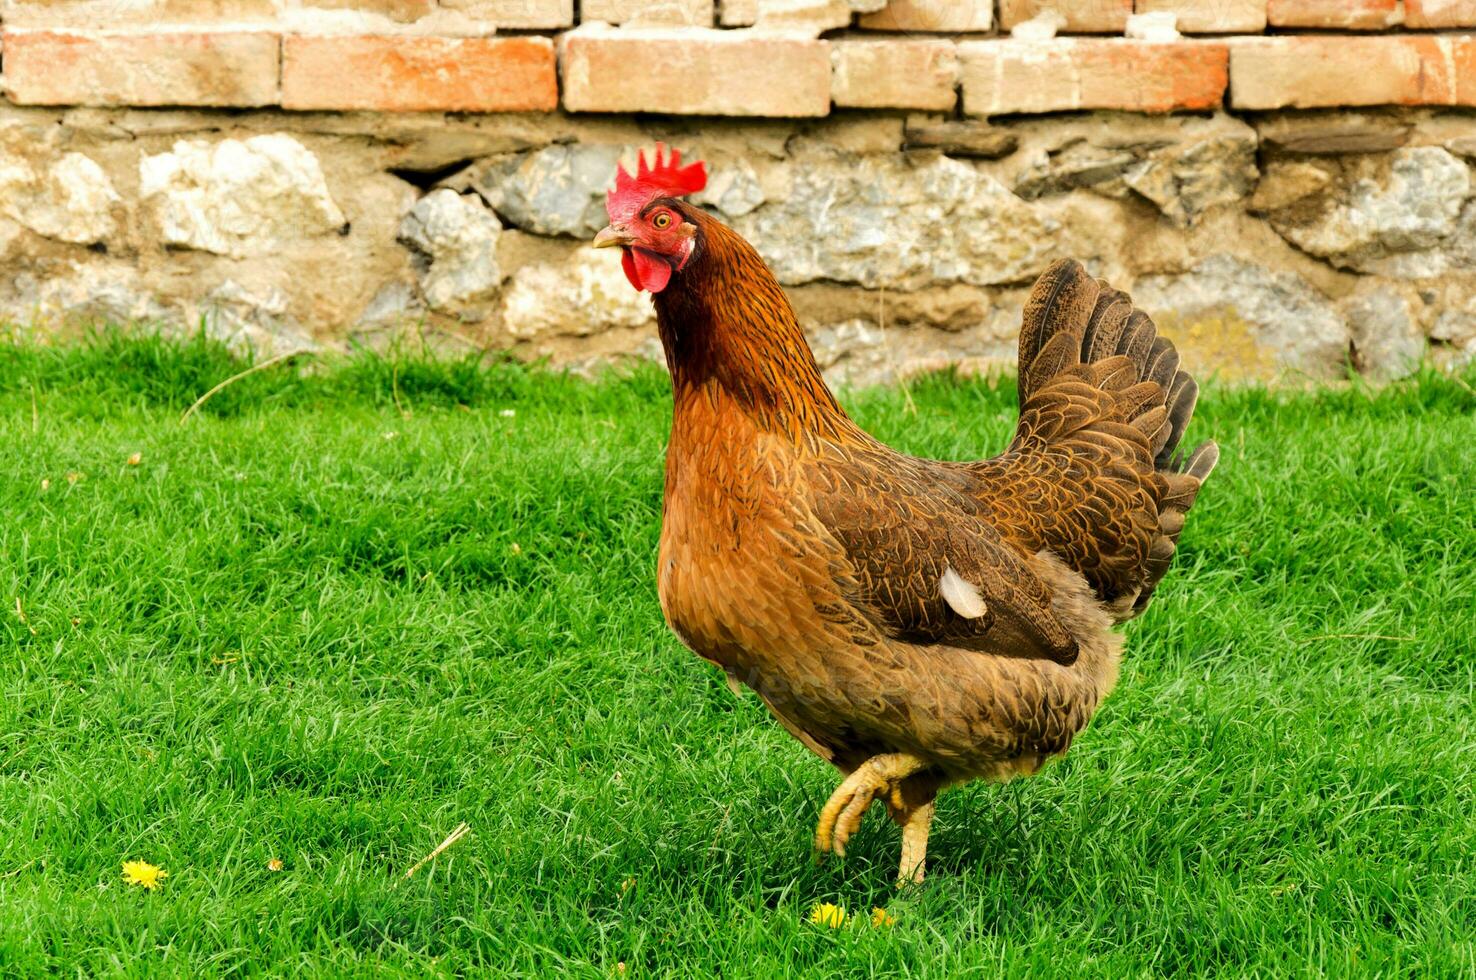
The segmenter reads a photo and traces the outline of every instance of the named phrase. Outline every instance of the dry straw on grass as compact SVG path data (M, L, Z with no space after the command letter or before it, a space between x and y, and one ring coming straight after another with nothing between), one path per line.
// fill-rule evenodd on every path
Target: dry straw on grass
M435 848L426 856L405 872L404 878L409 879L419 869L433 860L468 834L470 830L469 824L462 822Z
M222 381L200 396L182 415L179 421L181 426L187 423L191 416L209 399L228 386L244 378L299 356L312 356L312 351L300 349L281 354L254 365Z

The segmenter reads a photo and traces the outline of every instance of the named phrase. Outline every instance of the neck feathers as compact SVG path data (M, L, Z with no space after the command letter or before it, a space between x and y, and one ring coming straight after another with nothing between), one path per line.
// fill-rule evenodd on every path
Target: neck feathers
M849 420L826 385L792 309L780 285L756 251L736 233L703 212L688 207L683 213L700 227L699 248L691 261L655 299L659 329L677 401L718 385L768 429L794 434L836 434L850 427Z

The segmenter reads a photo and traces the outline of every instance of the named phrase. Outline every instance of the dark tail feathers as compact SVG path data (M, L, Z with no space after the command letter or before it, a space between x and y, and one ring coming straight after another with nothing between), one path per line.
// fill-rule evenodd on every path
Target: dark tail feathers
M1144 585L1132 607L1140 611L1168 567L1186 516L1204 482L1220 457L1215 442L1207 441L1186 454L1177 448L1197 402L1198 385L1182 367L1173 343L1159 336L1149 316L1134 308L1127 294L1089 276L1077 261L1060 259L1039 278L1025 306L1019 345L1019 401L1021 408L1043 386L1064 374L1117 394L1123 420L1147 435L1154 454L1154 467L1164 486L1158 502L1160 530L1144 566Z

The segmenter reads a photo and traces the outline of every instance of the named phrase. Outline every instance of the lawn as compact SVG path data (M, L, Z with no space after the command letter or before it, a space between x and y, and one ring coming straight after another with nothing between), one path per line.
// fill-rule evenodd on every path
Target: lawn
M772 722L753 694L738 698L664 629L653 585L669 392L655 369L590 383L504 364L361 355L303 369L278 365L224 389L183 426L179 417L201 392L244 367L211 344L102 337L63 348L0 346L0 969L6 974L570 974L590 977L847 975L990 976L1298 975L1473 976L1476 960L1476 376L1298 393L1210 386L1189 437L1216 436L1224 454L1185 530L1174 569L1129 637L1121 685L1068 756L1033 779L956 789L940 799L925 887L896 893L897 830L874 813L844 860L816 867L809 851L815 816L837 778ZM908 451L961 459L997 452L1013 425L1013 384L938 378L845 398L865 427ZM157 891L124 883L120 865L137 859L168 870ZM851 919L839 930L806 921L815 902L844 905ZM407 880L406 873L463 821L471 831ZM895 924L873 928L871 909L886 906Z

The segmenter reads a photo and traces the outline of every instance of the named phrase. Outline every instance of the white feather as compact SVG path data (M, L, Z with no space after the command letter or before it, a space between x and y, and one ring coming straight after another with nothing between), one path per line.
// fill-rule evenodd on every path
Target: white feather
M985 615L987 608L978 588L965 580L950 565L945 568L939 584L940 594L947 604L961 617L971 619L979 618Z

